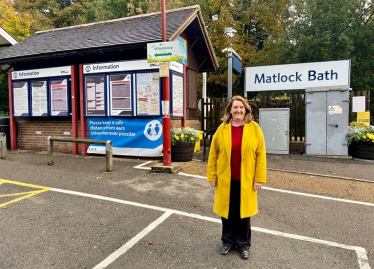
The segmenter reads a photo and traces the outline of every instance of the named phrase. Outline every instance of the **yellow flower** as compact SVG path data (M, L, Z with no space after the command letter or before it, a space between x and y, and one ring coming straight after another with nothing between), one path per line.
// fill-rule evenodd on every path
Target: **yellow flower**
M176 140L179 140L179 136L176 135L174 136Z
M178 128L178 130L181 130L181 128Z
M190 127L186 127L185 129L190 129Z
M184 138L184 134L181 134L181 138Z
M191 137L191 141L194 141L194 139L195 138Z
M366 139L366 135L362 135L363 138Z

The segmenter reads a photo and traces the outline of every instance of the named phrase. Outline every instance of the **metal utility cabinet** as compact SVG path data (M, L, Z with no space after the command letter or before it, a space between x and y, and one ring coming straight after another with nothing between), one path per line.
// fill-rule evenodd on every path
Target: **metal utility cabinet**
M266 147L266 152L276 154L289 154L289 134L290 108L264 108L259 110L259 123L264 134L265 141Z
M306 139L305 145L306 155L311 155L344 156L348 156L348 146L346 138L346 134L348 129L349 107L349 88L338 88L334 89L318 88L307 88L306 91Z

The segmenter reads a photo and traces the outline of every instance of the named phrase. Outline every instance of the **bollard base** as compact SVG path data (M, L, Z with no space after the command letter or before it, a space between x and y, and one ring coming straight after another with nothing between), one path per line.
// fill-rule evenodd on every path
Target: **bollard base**
M177 165L172 163L170 166L164 166L162 162L158 163L156 163L151 166L151 171L154 172L172 173L177 173L180 169L181 168Z

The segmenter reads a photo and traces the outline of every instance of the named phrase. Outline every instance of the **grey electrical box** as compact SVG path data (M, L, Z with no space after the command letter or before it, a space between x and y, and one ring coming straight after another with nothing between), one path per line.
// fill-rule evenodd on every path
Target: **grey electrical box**
M311 88L306 90L306 126L305 149L306 155L348 156L348 146L346 138L346 134L348 129L349 105L349 88L327 89L323 89Z
M259 124L264 134L267 153L282 154L289 154L289 132L290 108L263 108L259 110Z

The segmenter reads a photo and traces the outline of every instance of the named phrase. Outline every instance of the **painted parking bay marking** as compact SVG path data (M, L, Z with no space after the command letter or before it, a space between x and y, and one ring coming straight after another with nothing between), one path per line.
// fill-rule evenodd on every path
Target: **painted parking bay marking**
M24 183L13 181L8 180L0 179L0 191L1 189L1 185L5 184L9 184L26 187L31 188L37 190L34 190L23 192L14 193L0 194L0 198L5 197L17 197L13 199L4 203L0 204L0 208L1 208L12 203L18 202L19 201L47 191L51 188L42 186Z

